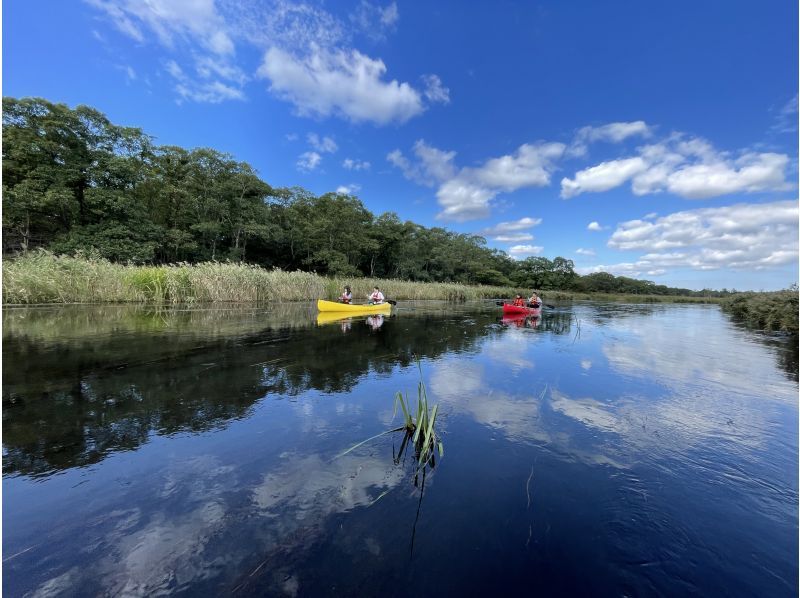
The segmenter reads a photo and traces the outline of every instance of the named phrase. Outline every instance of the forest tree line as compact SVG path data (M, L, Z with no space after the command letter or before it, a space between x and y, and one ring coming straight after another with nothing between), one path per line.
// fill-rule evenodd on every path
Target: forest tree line
M88 106L69 107L39 98L7 98L3 98L3 252L8 255L43 248L59 254L85 253L124 263L194 263L211 260L245 261L269 268L313 271L325 275L384 277L420 281L435 281L613 293L707 295L711 292L672 288L647 281L601 273L579 276L571 259L535 257L515 261L503 251L487 247L484 237L403 221L393 211L376 216L355 196L338 193L315 195L300 187L276 188L263 181L249 164L209 148L188 150L174 146L160 146L140 129L113 125L104 114Z

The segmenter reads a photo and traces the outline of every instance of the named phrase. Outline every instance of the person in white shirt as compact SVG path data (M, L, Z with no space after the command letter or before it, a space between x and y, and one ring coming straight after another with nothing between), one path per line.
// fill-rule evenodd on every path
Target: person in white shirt
M384 296L381 292L377 286L375 286L373 292L369 296L369 305L378 304L382 304L385 300Z

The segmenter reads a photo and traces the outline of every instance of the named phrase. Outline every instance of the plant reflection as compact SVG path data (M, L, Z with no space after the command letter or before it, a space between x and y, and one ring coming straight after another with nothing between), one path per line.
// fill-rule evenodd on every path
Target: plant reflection
M378 336L366 325L353 327L343 339L340 326L313 328L307 309L298 308L285 321L283 311L274 316L259 310L158 310L129 306L65 310L10 309L4 312L3 440L5 452L2 468L5 474L47 475L62 469L96 463L115 451L137 449L154 433L167 435L182 431L198 432L225 427L230 421L246 417L256 403L266 398L295 397L311 389L331 394L350 390L368 373L387 373L413 363L413 354L431 360L444 353L459 353L473 349L491 330L486 326L463 326L461 322L434 313L404 318L401 325L387 318Z

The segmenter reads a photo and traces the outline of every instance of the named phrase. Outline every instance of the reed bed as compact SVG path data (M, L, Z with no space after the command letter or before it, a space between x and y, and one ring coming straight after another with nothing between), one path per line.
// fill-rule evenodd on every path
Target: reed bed
M3 304L80 303L129 302L150 303L241 302L282 301L308 301L320 298L335 299L346 284L350 285L356 300L366 298L376 284L387 297L399 300L438 300L461 301L510 296L519 291L512 288L452 283L425 283L383 279L326 277L303 271L288 272L276 269L270 270L249 264L211 262L195 264L177 264L157 266L137 266L111 263L103 259L55 255L41 251L3 261Z
M427 283L388 279L328 277L309 272L266 269L255 265L227 262L183 263L154 266L138 266L113 263L103 259L83 256L57 256L45 251L39 251L3 261L3 304L131 303L171 304L217 302L269 302L312 301L321 298L332 300L338 297L345 285L350 285L356 303L366 298L375 286L379 287L387 298L398 300L441 300L458 302L512 297L519 293L526 297L531 289L454 283ZM641 303L719 303L720 298L702 297L584 293L551 290L539 293L548 301L596 300Z
M798 289L794 287L783 291L754 293L742 293L726 298L722 305L722 310L730 314L734 319L742 322L752 328L773 332L784 332L794 334L798 333Z

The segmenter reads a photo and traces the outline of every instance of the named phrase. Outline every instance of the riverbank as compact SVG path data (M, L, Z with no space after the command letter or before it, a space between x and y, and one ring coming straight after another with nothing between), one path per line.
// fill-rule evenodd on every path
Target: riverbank
M128 302L151 303L309 301L321 298L334 299L341 293L344 285L350 285L355 299L366 298L376 284L388 298L399 300L434 300L462 301L511 296L518 291L510 287L470 286L454 283L426 283L366 278L331 278L300 271L269 270L249 264L212 262L155 266L135 266L112 263L106 260L59 256L37 251L26 256L4 261L2 275L4 304L78 303L123 303Z
M728 313L735 319L742 322L752 328L773 332L798 333L798 293L795 288L782 291L755 293L742 293L724 299L721 303L722 310Z
M388 298L399 300L433 300L462 301L512 297L518 293L525 295L531 290L511 287L449 283L431 283L365 278L332 278L300 271L269 270L249 264L212 262L155 266L135 266L112 263L106 260L52 255L43 251L3 261L3 304L146 303L263 302L276 301L312 301L319 298L336 299L345 284L351 285L354 298L366 297L377 284ZM719 298L658 295L626 295L581 293L565 291L542 291L545 302L581 300L612 301L635 303L699 303L720 302Z

